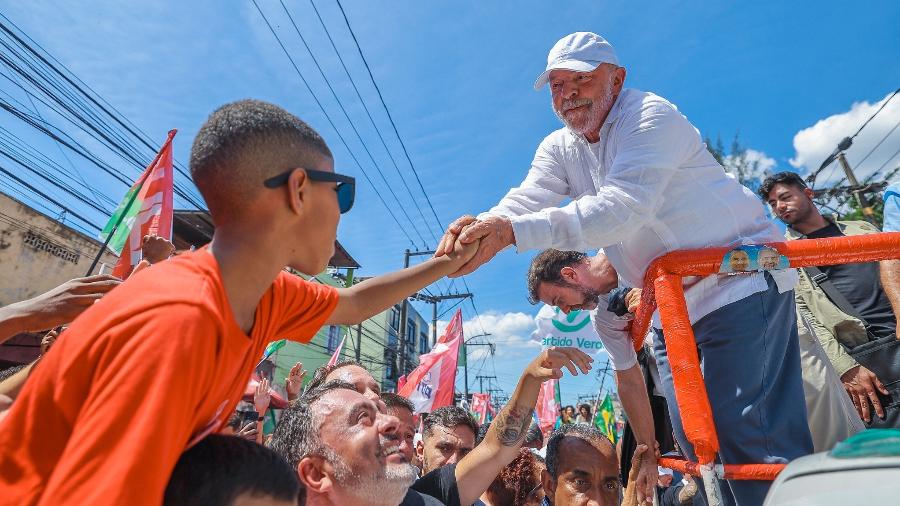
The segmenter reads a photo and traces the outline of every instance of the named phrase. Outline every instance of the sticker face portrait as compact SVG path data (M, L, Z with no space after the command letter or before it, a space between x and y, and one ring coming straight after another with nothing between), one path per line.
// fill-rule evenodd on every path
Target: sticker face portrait
M757 261L760 269L766 270L779 269L780 257L777 251L767 248L762 248L758 254Z
M747 271L750 267L750 256L746 251L740 250L733 250L730 254L730 261L729 263L732 271L737 272Z

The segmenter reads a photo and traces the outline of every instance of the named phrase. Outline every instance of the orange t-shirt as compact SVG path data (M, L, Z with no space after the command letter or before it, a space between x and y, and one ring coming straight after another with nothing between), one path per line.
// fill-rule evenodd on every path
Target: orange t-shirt
M282 271L259 301L250 337L237 326L224 291L216 260L205 248L144 269L79 316L40 362L4 420L0 424L0 505L66 505L121 504L158 506L175 463L190 442L221 426L233 412L268 342L285 338L308 343L336 307L339 295L333 287L312 283Z

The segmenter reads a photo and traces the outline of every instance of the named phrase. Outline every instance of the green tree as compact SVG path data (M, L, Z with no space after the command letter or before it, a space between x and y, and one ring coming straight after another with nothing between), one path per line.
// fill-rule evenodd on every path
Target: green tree
M713 156L723 167L729 173L735 176L739 182L750 189L755 194L765 178L770 172L760 165L760 160L749 158L747 148L740 143L739 134L735 135L727 152L720 136L719 135L714 143L708 136L704 139L708 149Z

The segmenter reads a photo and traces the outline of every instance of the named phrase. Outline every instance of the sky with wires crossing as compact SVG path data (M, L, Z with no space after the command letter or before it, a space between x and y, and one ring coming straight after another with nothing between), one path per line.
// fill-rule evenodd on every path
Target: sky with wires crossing
M191 139L208 114L222 103L250 96L278 103L307 121L323 135L336 155L336 170L358 178L357 207L342 219L338 237L368 276L402 267L404 250L432 249L444 226L461 214L486 210L522 178L541 139L560 125L549 105L548 91L534 92L530 87L546 61L546 52L559 37L578 29L598 32L613 42L628 73L626 85L655 92L673 101L704 135L729 141L736 133L761 170L815 170L843 137L853 134L900 85L900 43L894 24L900 16L900 3L882 0L849 5L842 2L658 2L638 8L625 0L564 2L444 2L336 0L261 0L24 2L0 1L0 189L93 236L172 127L180 131L175 141L177 208L195 209L204 205L186 174ZM476 300L461 303L469 336L488 331L499 345L493 358L482 348L474 349L469 375L496 375L498 386L509 393L524 364L539 349L530 339L536 309L526 302L524 274L532 255L507 251L464 281L442 281L428 289L432 294L473 291ZM900 96L888 103L857 137L847 155L861 178L883 179L900 165ZM564 402L595 392L600 382L593 376L563 383ZM835 163L817 177L819 187L838 183L842 175ZM441 304L442 321L452 316L454 300Z

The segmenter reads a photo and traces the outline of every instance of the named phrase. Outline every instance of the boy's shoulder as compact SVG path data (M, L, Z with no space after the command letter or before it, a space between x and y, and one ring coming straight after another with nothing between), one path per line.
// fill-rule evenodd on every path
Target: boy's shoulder
M163 304L184 303L182 304L211 307L218 307L226 301L222 287L221 279L215 259L209 252L204 249L179 255L166 261L149 267L135 274L110 294L148 307Z

